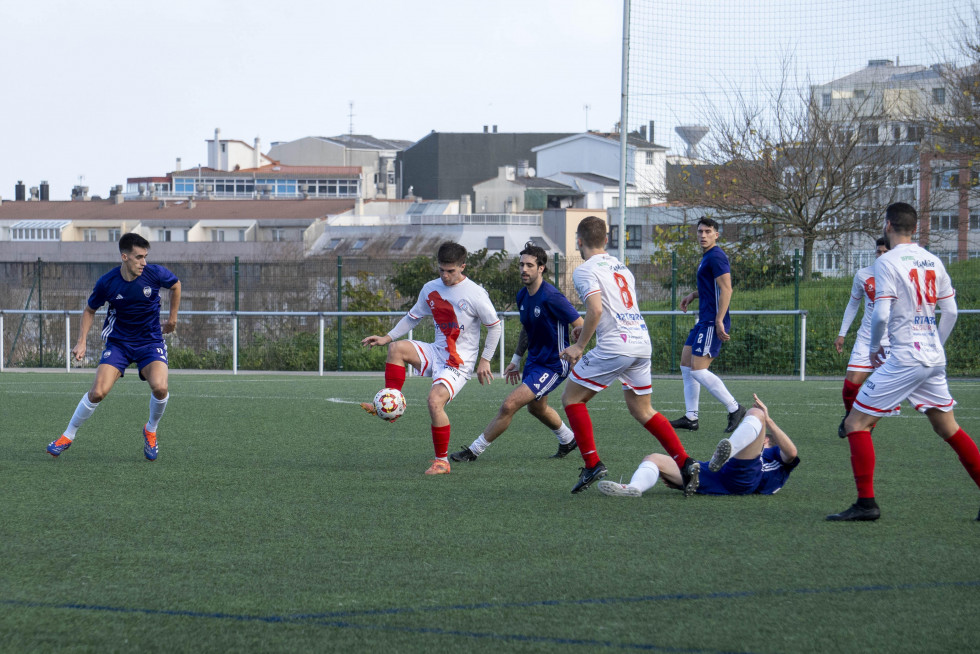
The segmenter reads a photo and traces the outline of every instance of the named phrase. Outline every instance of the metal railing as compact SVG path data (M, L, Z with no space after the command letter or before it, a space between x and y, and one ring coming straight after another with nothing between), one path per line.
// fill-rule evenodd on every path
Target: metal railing
M378 312L374 311L273 312L254 311L182 311L179 316L202 316L225 317L231 319L232 348L232 374L238 374L239 334L239 317L314 317L318 319L318 374L324 375L326 320L351 317L402 317L406 313L402 311ZM71 316L81 316L82 310L0 310L0 372L5 372L5 335L5 315L63 315L65 322L65 370L71 371ZM800 317L799 351L800 363L799 381L806 381L806 342L807 310L731 310L731 315L783 315ZM506 330L502 329L497 351L499 359L499 373L502 378L506 366L505 351L505 338ZM642 316L686 316L690 319L690 314L676 311L639 311ZM498 316L504 324L507 318L519 317L519 311L498 312ZM980 313L980 310L960 310L960 313ZM105 314L104 309L96 314ZM411 331L407 338L413 338Z

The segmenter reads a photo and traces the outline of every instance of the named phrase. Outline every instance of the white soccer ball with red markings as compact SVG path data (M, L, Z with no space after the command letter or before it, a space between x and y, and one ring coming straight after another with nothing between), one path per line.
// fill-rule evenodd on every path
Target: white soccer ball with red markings
M406 410L407 406L405 398L400 390L392 388L384 388L376 394L373 402L378 416L387 421L392 421L403 415Z

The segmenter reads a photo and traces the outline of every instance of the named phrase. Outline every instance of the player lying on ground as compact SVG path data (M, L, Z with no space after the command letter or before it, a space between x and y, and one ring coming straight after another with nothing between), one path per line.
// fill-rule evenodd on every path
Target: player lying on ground
M770 417L766 405L754 394L754 404L731 435L720 441L710 461L700 463L698 494L728 495L773 494L780 490L800 461L794 443ZM624 484L603 480L598 483L599 490L606 495L624 497L639 497L662 477L669 488L682 489L682 475L677 465L669 456L655 453L646 457L634 473L629 483Z

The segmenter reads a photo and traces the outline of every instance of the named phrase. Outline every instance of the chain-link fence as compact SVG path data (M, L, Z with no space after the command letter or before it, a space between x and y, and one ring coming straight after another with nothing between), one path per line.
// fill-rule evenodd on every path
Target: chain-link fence
M365 335L386 333L416 296L398 291L393 280L402 282L407 261L340 258L282 262L207 261L166 264L182 281L181 315L176 334L167 337L172 368L317 371L322 363L324 370L381 370L384 359L383 348L366 349L359 346ZM732 336L713 367L718 373L799 376L804 360L806 375L842 375L847 359L832 348L851 289L851 277L800 281L798 258L790 265L797 273L787 275L785 268L773 266L771 279L760 281L756 273L750 288L741 288L738 269L733 269L734 284ZM0 273L6 281L1 290L3 365L7 368L30 367L65 368L66 344L74 345L79 323L78 315L65 315L82 309L96 279L115 264L39 262L0 264ZM692 290L693 280L678 272L679 265L629 261L637 283L641 309L655 313L646 316L654 346L653 369L656 374L676 374L681 348L697 312L677 313L679 299ZM947 347L950 376L977 376L980 372L979 315L975 313L980 295L980 260L950 264L961 315ZM547 276L578 306L569 273L575 263L555 255ZM510 359L520 326L512 313L505 320L505 358ZM83 365L97 364L101 315L88 336L89 351ZM423 321L412 335L421 340L434 339L431 321ZM419 268L416 260L416 277L435 278L435 269ZM852 345L860 315L851 327L845 347ZM497 302L498 311L509 312L515 307ZM806 331L802 332L801 314L807 312ZM24 310L52 312L24 314Z

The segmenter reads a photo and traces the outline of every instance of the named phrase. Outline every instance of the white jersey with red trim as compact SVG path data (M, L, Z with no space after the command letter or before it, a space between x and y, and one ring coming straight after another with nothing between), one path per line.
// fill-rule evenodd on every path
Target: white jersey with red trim
M624 264L607 253L593 255L573 272L573 282L583 304L587 298L596 293L600 293L603 310L596 330L597 350L609 353L637 357L650 357L652 350L648 329L639 309L634 276Z
M499 322L496 311L485 289L467 278L449 287L439 279L432 280L424 285L415 304L409 312L409 316L417 320L425 316L432 316L435 324L435 338L434 345L447 366L457 368L468 373L472 372L478 360L481 324L489 327Z
M854 277L851 292L851 297L856 300L860 299L863 303L864 310L862 319L856 334L855 347L862 344L866 349L870 346L871 326L871 318L873 313L876 288L873 265L858 270ZM880 345L887 347L889 346L888 334L887 329L881 340Z
M873 265L876 290L875 302L892 301L891 310L887 329L891 344L889 358L900 364L915 364L932 367L945 365L946 359L936 324L935 309L937 301L952 297L955 293L948 275L940 259L917 244L909 243L899 245L880 256Z

